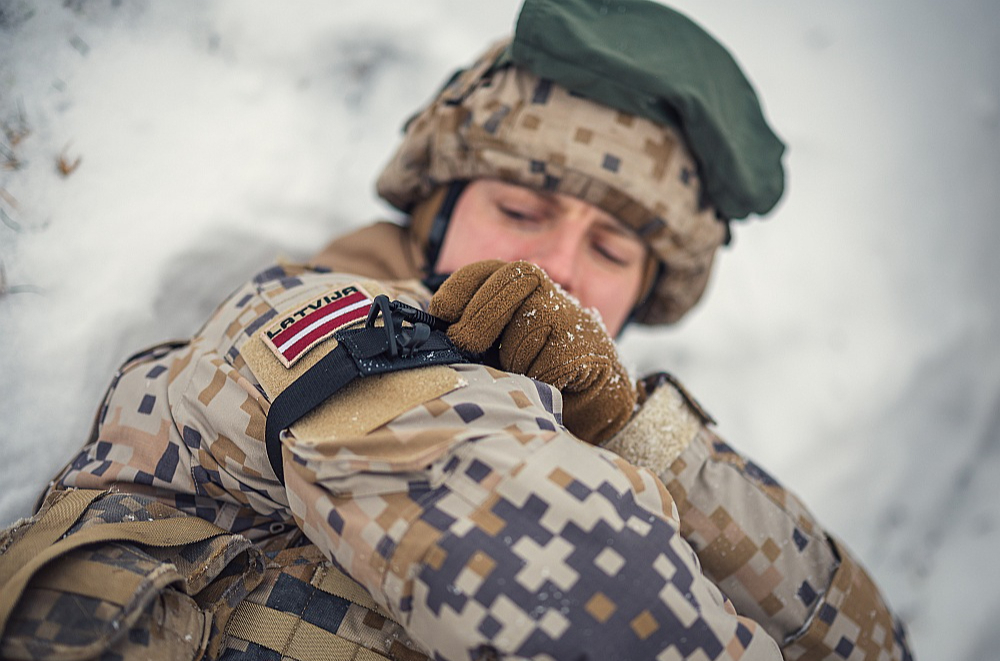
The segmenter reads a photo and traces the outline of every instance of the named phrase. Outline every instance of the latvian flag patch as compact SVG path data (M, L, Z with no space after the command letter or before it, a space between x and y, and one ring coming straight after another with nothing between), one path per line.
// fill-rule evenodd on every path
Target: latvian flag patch
M372 304L372 297L357 284L328 291L322 295L283 315L279 321L262 331L261 336L263 341L275 354L286 368L290 368L311 349L337 331L357 321L365 319Z

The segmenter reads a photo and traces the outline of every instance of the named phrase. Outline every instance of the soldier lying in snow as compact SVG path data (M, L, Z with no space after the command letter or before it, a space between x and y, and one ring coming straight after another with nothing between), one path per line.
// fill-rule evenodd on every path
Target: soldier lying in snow
M40 513L0 537L2 654L16 659L118 655L168 658L621 659L909 659L905 633L864 571L791 494L711 432L711 420L672 378L662 375L635 383L622 367L612 340L629 320L654 324L675 322L699 299L728 219L769 211L781 193L781 144L766 125L747 81L723 48L689 20L655 3L630 2L623 22L600 21L598 2L527 0L513 40L490 49L409 123L403 145L378 182L381 195L411 215L407 227L380 223L335 241L307 266L282 265L266 270L230 297L191 341L152 348L130 359L114 379L86 447L57 478ZM620 42L620 31L650 49L615 59L600 44Z

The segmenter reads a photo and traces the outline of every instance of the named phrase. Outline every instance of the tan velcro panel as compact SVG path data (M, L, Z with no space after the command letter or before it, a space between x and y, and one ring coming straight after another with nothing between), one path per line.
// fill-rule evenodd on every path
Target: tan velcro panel
M320 452L329 456L342 448L367 459L385 462L403 468L426 463L438 454L442 440L425 435L407 439L393 437L392 442L380 442L360 447L349 442L361 438L407 411L460 387L463 382L457 373L447 366L439 365L357 378L289 428L292 434L284 439L302 453ZM334 337L329 337L317 344L290 366L286 366L265 339L266 326L243 344L239 351L271 401L339 345ZM387 291L374 281L363 280L358 284L374 297ZM294 310L302 301L291 303L288 310Z

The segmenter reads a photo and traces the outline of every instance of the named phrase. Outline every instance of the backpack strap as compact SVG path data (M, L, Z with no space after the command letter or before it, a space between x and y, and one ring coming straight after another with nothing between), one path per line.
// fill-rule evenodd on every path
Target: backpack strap
M314 546L284 551L271 563L271 571L290 571L295 580L283 581L273 574L253 593L236 607L226 627L227 638L255 644L285 657L306 661L340 660L347 661L430 661L427 657L364 588L327 560ZM283 598L276 600L270 597L280 584ZM302 571L305 565L313 565L316 571ZM234 644L232 649L241 651L246 648ZM320 612L328 613L326 617L316 618ZM267 588L269 581L276 587Z
M236 608L232 614L226 631L230 636L254 643L279 653L284 657L291 657L300 661L323 661L331 659L349 661L384 661L389 658L288 613L244 600Z
M90 505L109 491L91 490L71 490L40 515L37 522L12 543L0 556L0 634L2 634L13 610L32 578L38 576L47 587L64 587L71 584L73 592L102 598L123 605L130 599L136 586L128 582L131 577L110 567L86 561L70 562L53 572L41 573L48 563L79 547L100 542L134 542L156 547L170 547L198 542L227 533L222 529L198 517L183 517L144 521L126 521L86 527L70 535L65 536ZM81 572L93 573L80 581Z
M395 620L379 606L372 597L362 586L332 565L328 569L318 585L319 589L379 614L389 620Z
M0 555L0 619L0 634L2 634L8 619L32 574L25 576L20 572L66 533L80 517L89 505L106 492L98 490L71 490L50 506L40 517L38 521Z
M63 536L73 525L92 502L106 492L98 490L81 490L68 491L56 502L52 503L49 508L31 528L0 555L0 586L5 586L19 568ZM6 590L0 602L6 601Z
M108 650L119 652L130 637L96 634L90 640L64 645L59 639L37 641L20 630L23 608L38 608L39 593L88 597L136 615L131 619L121 619L114 631L141 631L153 625L136 612L137 595L157 594L179 601L178 622L160 627L191 635L190 642L171 650L139 645L138 653L157 658L180 658L177 654L216 657L229 639L237 640L236 649L248 642L300 661L344 661L427 660L416 645L362 586L335 567L313 546L284 550L268 563L270 580L250 582L243 587L251 592L245 597L236 590L209 595L198 583L187 583L190 574L168 562L174 549L181 553L201 542L216 543L216 538L230 533L200 518L188 516L134 520L107 519L102 497L122 497L107 491L74 489L52 493L36 517L17 523L0 536L0 634L10 624L10 636L18 640L3 639L3 658L79 659L95 657ZM119 544L165 549L145 557L153 563L166 562L157 573L128 571L123 565L98 562L94 553ZM282 609L292 583L300 584L314 610L332 606L343 614L336 623L308 618L305 610ZM211 605L216 601L232 604L232 612L221 613ZM199 590L197 598L209 601L195 603L186 593ZM203 619L184 620L190 612ZM272 594L281 596L276 601L267 597Z

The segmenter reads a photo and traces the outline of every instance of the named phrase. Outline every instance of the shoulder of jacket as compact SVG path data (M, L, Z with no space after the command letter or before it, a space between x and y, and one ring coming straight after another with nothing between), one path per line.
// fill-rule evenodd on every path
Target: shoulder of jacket
M263 270L239 288L224 301L196 335L195 339L204 347L230 359L235 358L245 341L266 328L273 333L290 326L319 310L356 293L370 299L380 294L399 299L415 307L425 308L431 293L416 280L396 281L380 281L350 273L336 272L316 266L281 263Z

